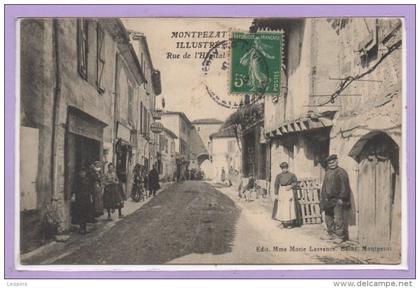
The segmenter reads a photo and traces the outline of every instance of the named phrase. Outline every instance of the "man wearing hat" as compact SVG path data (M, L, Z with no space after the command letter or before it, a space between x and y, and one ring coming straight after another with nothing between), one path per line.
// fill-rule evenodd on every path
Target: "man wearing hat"
M295 198L293 189L297 183L297 179L296 175L288 171L289 166L287 162L282 162L280 165L282 172L277 175L275 180L274 193L276 197L274 204L272 217L273 219L281 221L284 227L291 228L296 224L297 215Z
M336 154L332 154L326 158L328 166L323 182L321 190L321 211L325 211L325 221L327 228L328 237L321 239L326 240L334 240L334 244L340 244L347 240L348 240L348 233L346 225L347 222L344 215L344 210L349 207L351 190L350 188L348 174L344 169L338 166L338 159Z

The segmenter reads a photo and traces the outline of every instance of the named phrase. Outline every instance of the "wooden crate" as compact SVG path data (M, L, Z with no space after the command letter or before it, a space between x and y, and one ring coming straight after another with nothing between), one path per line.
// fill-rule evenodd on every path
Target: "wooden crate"
M299 187L296 191L299 204L301 210L302 220L303 224L318 224L322 223L322 218L320 208L320 185L318 179L300 179L299 182Z

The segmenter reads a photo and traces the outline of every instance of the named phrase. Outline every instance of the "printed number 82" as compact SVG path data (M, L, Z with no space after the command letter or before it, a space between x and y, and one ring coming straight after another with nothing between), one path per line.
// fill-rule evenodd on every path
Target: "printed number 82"
M235 87L239 87L238 88L243 86L244 84L244 78L245 78L243 74L237 73L235 73L235 76L233 84Z

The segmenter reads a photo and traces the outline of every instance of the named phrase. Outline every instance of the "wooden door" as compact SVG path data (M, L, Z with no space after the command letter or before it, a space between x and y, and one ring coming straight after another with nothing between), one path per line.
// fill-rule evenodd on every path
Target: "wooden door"
M388 141L369 141L365 150L361 156L359 164L359 176L358 180L359 202L359 240L362 245L375 246L385 246L390 243L392 226L393 205L395 196L395 188L396 170L394 169L395 161L391 161L398 154L398 150L393 149Z
M68 132L66 133L65 148L65 199L69 199L72 197L74 186L74 182L76 178L77 164L77 150L78 148L77 135Z
M370 160L366 158L361 161L359 165L359 177L358 181L359 201L359 242L364 245L370 245L375 238L376 232L373 226L375 226L375 214L376 192L376 175L375 171L376 167L376 160Z
M244 146L243 147L245 153L243 153L244 161L243 170L246 177L250 177L256 175L255 170L255 152L256 154L255 147L255 138L253 133L250 133L245 136Z

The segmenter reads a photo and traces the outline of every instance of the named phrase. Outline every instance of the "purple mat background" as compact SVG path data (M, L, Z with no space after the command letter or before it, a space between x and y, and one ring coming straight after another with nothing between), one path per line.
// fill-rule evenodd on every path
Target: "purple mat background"
M415 278L415 234L415 119L415 5L64 5L20 5L5 5L5 140L5 245L4 249L5 255L4 271L6 279L15 279L48 278L52 279L69 278L248 278L324 278L328 279L337 278L378 278L382 279L399 278ZM15 165L14 161L15 147L16 61L16 19L20 17L79 17L77 16L96 17L238 17L312 17L377 16L404 17L406 21L406 51L407 59L406 63L407 118L406 125L407 165L408 213L407 217L408 225L408 270L386 270L382 269L368 270L364 269L348 270L328 270L321 266L315 270L298 271L287 270L287 266L279 266L279 270L240 270L218 271L162 271L140 272L136 271L88 272L17 271L15 267L14 250L14 217Z

